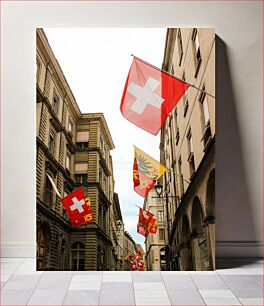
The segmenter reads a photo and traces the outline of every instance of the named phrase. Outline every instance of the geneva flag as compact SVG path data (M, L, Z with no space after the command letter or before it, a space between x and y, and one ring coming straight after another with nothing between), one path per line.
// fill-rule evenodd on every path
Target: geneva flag
M145 210L141 208L139 208L139 223L144 225L148 225L154 215L148 211Z
M156 234L157 230L157 220L152 213L148 211L141 208L139 210L139 217L137 229L137 232L145 237L147 237L148 233Z
M155 184L158 179L168 170L157 161L141 150L135 147L134 156L133 175L134 189L137 193L143 197L145 197L151 189Z
M135 57L134 57L125 85L120 107L122 115L129 121L148 132L154 135L157 135L167 117L188 88L190 86L184 82L179 80L143 61Z

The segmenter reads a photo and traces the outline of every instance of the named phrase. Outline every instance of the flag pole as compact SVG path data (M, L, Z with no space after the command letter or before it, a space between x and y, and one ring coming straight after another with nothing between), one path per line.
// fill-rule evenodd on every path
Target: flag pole
M192 87L210 96L215 99L215 96L212 95L195 86L194 85L182 80L179 78L162 69L159 68L145 61L140 58L136 57L136 56L132 54L130 55L142 62L150 66L155 69L159 70L159 71L164 73L180 81L185 83L191 87Z

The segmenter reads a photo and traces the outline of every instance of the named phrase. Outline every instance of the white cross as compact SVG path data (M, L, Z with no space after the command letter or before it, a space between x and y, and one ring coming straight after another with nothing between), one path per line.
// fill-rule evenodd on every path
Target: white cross
M84 210L82 206L84 203L85 205L85 201L86 200L82 199L80 201L75 197L73 198L72 199L72 200L74 204L70 206L71 211L75 210L76 209L80 212L78 213L82 213Z
M165 100L158 95L153 92L158 88L160 82L150 77L149 77L144 86L145 87L141 87L133 82L131 82L128 88L128 92L130 93L137 98L133 104L131 108L133 111L141 115L147 106L149 104L159 109L160 109L162 103Z

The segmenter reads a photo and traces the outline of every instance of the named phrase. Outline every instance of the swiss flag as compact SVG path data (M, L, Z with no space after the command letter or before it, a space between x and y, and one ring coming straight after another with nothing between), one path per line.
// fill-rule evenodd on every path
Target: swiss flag
M70 219L72 226L74 227L94 221L91 209L89 209L89 207L84 196L82 188L79 188L61 200L61 202L65 209Z
M143 225L146 225L147 226L152 219L152 218L154 215L148 211L145 210L141 208L139 208L139 223Z
M134 271L137 270L137 266L136 263L134 263L131 265L131 269Z
M138 264L138 269L139 271L143 271L144 269L144 263L140 262Z
M134 261L136 262L140 262L140 258L139 254L136 254L134 257Z
M179 80L143 61L138 58L134 57L125 85L120 107L122 115L128 120L137 126L154 135L157 135L167 117L188 88L190 86L184 82Z

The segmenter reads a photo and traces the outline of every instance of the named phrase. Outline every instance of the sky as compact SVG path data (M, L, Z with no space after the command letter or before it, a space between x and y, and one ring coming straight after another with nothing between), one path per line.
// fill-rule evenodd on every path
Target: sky
M126 79L133 59L132 54L160 68L162 64L165 45L166 33L166 28L57 28L44 28L47 38L67 80L82 113L103 112L116 148L111 153L113 160L115 190L118 194L125 228L131 235L136 243L140 243L144 249L144 237L138 234L136 230L138 218L138 206L143 207L144 198L140 196L134 191L132 178L134 145L159 160L159 148L160 134L154 136L137 127L125 119L120 112L120 104Z

